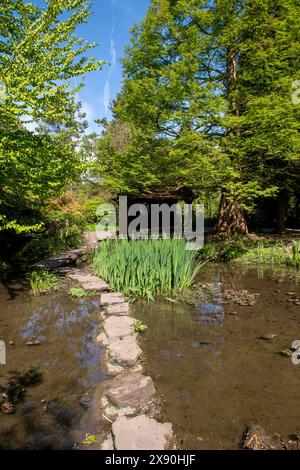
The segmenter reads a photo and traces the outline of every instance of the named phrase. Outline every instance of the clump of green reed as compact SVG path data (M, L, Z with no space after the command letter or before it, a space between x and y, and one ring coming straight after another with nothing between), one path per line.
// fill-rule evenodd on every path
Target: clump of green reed
M151 239L147 240L108 240L101 244L98 250L93 255L93 266L97 274L105 279L114 290L120 291L128 295L137 295L153 301L155 295L162 295L168 293L180 293L189 287L205 262L196 261L198 251L186 251L186 242L182 239Z
M36 268L27 275L27 279L29 283L31 290L34 295L50 293L58 290L60 286L59 280L55 275L44 270L39 268Z

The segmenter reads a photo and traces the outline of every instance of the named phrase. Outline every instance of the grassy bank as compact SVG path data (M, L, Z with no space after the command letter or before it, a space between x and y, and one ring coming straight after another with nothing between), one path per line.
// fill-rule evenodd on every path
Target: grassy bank
M289 267L300 268L300 240L263 238L264 237L254 240L242 238L238 239L219 242L215 241L207 242L202 250L200 256L204 259L216 262L223 261L233 261L249 265L268 265L282 267Z

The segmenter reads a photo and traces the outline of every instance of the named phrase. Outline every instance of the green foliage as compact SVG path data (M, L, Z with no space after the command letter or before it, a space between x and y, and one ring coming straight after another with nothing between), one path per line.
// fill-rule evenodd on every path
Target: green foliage
M91 2L83 0L49 0L45 6L23 0L2 0L0 6L0 21L1 33L0 56L1 63L0 81L5 87L5 92L0 102L0 230L9 230L20 234L33 232L41 229L40 215L44 208L48 198L59 194L66 185L78 177L82 171L82 160L75 148L85 126L80 108L76 101L76 94L81 86L74 87L74 77L84 76L87 72L100 68L102 63L86 56L86 52L95 46L76 36L77 27L89 19ZM35 127L36 131L29 131L25 123Z
M259 243L257 247L249 249L246 253L241 256L238 260L239 261L246 264L257 264L273 266L289 266L293 267L298 268L300 267L300 241L293 243L291 248L291 252L284 244L278 243L273 246L265 246L264 242Z
M184 240L166 239L159 240L108 240L101 244L99 248L95 253L93 259L93 266L98 275L104 278L114 290L121 291L130 296L135 295L147 298L149 300L153 300L155 295L161 295L169 293L181 292L192 284L195 277L203 266L203 262L196 261L197 255L197 251L189 251L185 250L186 244Z
M74 298L81 298L85 297L92 294L91 293L91 292L79 287L74 287L69 290L69 295Z
M231 261L241 256L246 251L246 247L244 245L242 241L238 240L234 241L230 240L231 241L213 242L206 242L200 253L203 258L210 261Z
M134 331L137 333L141 333L145 332L148 328L148 326L144 324L139 320L135 320L133 324Z
M31 290L34 295L42 294L46 294L57 291L59 289L60 285L58 278L53 274L46 271L40 268L36 268L30 272L27 277Z
M96 146L98 155L96 170L113 190L131 193L188 186L204 198L206 194L223 191L228 206L235 204L250 211L254 208L259 198L275 198L281 188L296 192L300 182L299 159L300 142L299 133L300 106L292 102L292 82L298 79L300 64L300 42L298 23L300 4L291 0L217 0L209 2L205 0L152 0L145 19L132 29L131 40L124 59L124 86L114 105L114 121L106 126L104 134ZM233 234L238 221L229 215Z

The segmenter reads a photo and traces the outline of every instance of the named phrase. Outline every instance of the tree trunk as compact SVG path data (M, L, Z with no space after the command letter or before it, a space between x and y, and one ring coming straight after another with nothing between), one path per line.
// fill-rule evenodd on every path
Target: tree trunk
M279 192L279 193L277 197L277 208L276 227L276 232L280 234L284 232L285 228L286 220L286 190L284 189Z
M218 222L216 228L216 232L217 236L225 238L229 238L236 235L240 235L247 236L249 232L248 231L248 227L245 215L245 211L243 207L232 201L227 198L225 193L223 190L221 198L219 209Z
M243 207L233 201L227 196L228 192L224 189L222 192L220 204L219 208L218 221L216 228L216 234L221 237L228 238L235 235L248 235L248 227L245 215L245 211ZM238 67L237 60L237 52L232 48L228 50L227 59L227 74L228 78L227 87L228 92L230 113L236 117L240 116L239 105L236 98L237 74ZM237 137L240 137L240 128L234 128L232 129L228 129L228 137L231 134Z

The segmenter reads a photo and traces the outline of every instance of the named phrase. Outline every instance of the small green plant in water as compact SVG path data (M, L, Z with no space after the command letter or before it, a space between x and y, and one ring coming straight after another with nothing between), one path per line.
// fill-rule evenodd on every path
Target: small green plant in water
M83 442L84 445L90 445L96 441L96 436L92 434L88 434L90 433L86 434L85 439Z
M148 326L144 324L139 320L135 320L133 324L134 331L137 333L142 333L148 329Z
M59 280L55 275L44 270L39 268L36 268L28 274L27 279L29 283L31 290L34 295L43 294L54 292L58 290L60 286Z
M74 287L69 290L69 295L74 298L82 298L87 296L91 294L91 292L87 291L84 289L80 287Z

